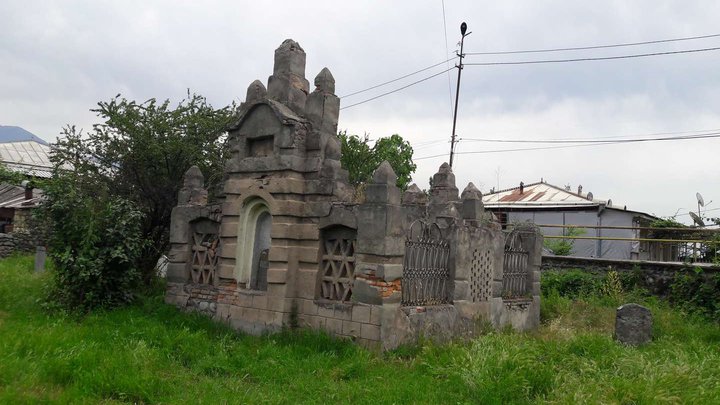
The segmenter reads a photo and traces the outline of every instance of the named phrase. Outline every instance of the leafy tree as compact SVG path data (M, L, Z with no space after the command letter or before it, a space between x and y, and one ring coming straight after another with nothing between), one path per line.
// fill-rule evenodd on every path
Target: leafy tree
M405 141L400 135L395 134L391 136L378 139L371 148L368 134L361 137L354 135L348 135L345 130L338 135L342 142L341 154L342 152L341 162L344 168L348 170L351 183L355 185L363 184L371 180L374 171L385 159L389 162L398 177L397 186L404 190L409 184L416 167L412 160L413 150L409 142Z
M228 155L225 131L235 115L235 105L215 109L201 96L188 92L188 97L173 107L169 101L159 102L153 99L140 103L117 96L93 109L101 121L88 132L77 131L74 126L66 127L56 145L52 159L57 169L71 166L81 180L62 183L68 187L79 188L79 193L86 196L104 189L110 197L129 202L142 213L141 234L149 242L138 259L138 267L143 270L145 282L149 282L157 259L167 246L171 211L176 204L184 173L190 166L197 165L202 170L211 193L222 180L223 167ZM67 206L70 215L74 214L72 206Z
M5 183L13 185L20 185L23 181L29 178L22 173L11 170L4 164L0 163L0 183Z
M144 238L141 231L143 215L131 201L111 194L107 184L83 173L61 170L56 170L54 179L47 183L45 190L46 200L40 212L40 216L54 225L49 242L50 248L49 252L56 269L48 296L47 306L83 313L98 307L109 308L131 302L142 275L137 262L149 241Z

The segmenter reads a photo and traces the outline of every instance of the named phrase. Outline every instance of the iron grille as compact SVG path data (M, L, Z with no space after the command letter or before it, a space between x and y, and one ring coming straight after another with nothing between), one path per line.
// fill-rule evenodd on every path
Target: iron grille
M527 295L528 268L529 252L523 248L522 241L522 233L519 231L513 231L508 236L504 254L503 279L503 298L516 298L523 297Z
M405 251L402 286L402 305L409 306L419 306L436 305L450 303L449 291L450 277L448 266L450 247L448 241L442 237L442 232L436 223L428 223L418 220L411 224L405 244ZM420 231L416 236L413 232L420 227Z

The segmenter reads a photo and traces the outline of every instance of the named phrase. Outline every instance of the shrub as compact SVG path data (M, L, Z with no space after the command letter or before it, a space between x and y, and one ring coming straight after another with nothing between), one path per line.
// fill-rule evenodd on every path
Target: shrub
M98 307L113 307L132 301L134 290L140 278L140 271L135 264L145 245L141 235L142 214L133 204L124 199L110 196L107 191L98 185L71 173L57 173L56 178L45 187L47 200L43 206L42 216L54 227L49 243L49 254L55 265L55 269L48 304L74 311L85 312Z
M617 271L607 271L605 280L602 283L600 290L601 295L612 299L618 301L623 294L623 285L620 277Z
M568 239L544 239L544 246L556 256L568 256L572 251L575 241L572 237L584 235L586 231L582 228L570 227L563 230L563 236L571 237Z
M685 270L677 273L670 287L669 299L674 305L679 306L688 311L698 313L716 320L720 320L720 274L716 273L709 275L705 274L701 268L697 267L692 270Z
M543 296L549 296L553 291L561 296L569 298L575 298L582 295L589 295L598 292L602 285L603 279L593 274L575 269L567 271L547 271L542 273L541 289Z

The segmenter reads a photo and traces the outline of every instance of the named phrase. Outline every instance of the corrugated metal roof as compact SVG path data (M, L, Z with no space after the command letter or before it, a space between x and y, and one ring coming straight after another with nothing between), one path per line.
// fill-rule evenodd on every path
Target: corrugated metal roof
M484 204L489 207L517 207L521 206L534 207L567 207L590 206L597 206L605 201L589 199L587 194L578 194L544 182L524 185L521 193L520 186L484 195L483 200Z
M486 207L492 209L512 209L519 210L546 209L581 208L586 207L590 208L604 205L608 209L631 212L650 218L657 218L653 215L639 211L629 210L624 206L614 203L607 205L610 201L600 200L594 198L590 199L592 193L576 193L554 185L542 182L523 185L523 192L520 194L520 186L489 193L483 196L483 202Z
M43 197L42 190L35 188L33 191L33 198L25 201L25 190L23 187L11 185L4 183L0 184L0 208L29 208L34 207L40 204Z
M0 161L10 170L32 176L44 178L50 178L52 174L52 164L50 160L50 156L51 150L49 146L33 141L23 141L21 142L14 142L0 143Z

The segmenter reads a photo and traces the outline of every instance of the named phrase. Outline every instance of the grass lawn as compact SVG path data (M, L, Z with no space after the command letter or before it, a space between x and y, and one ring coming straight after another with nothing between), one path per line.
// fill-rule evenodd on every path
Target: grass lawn
M609 299L593 298L573 301L556 295L543 298L543 326L534 333L491 332L471 342L441 347L430 345L383 354L371 353L352 344L307 331L262 337L243 336L199 316L181 313L158 297L144 298L132 307L89 315L82 318L44 313L38 303L48 277L32 274L32 257L15 257L0 262L0 403L373 403L720 403L720 329L719 325L680 313L653 299L642 299L652 308L655 319L654 342L639 349L620 346L611 339L616 303Z

